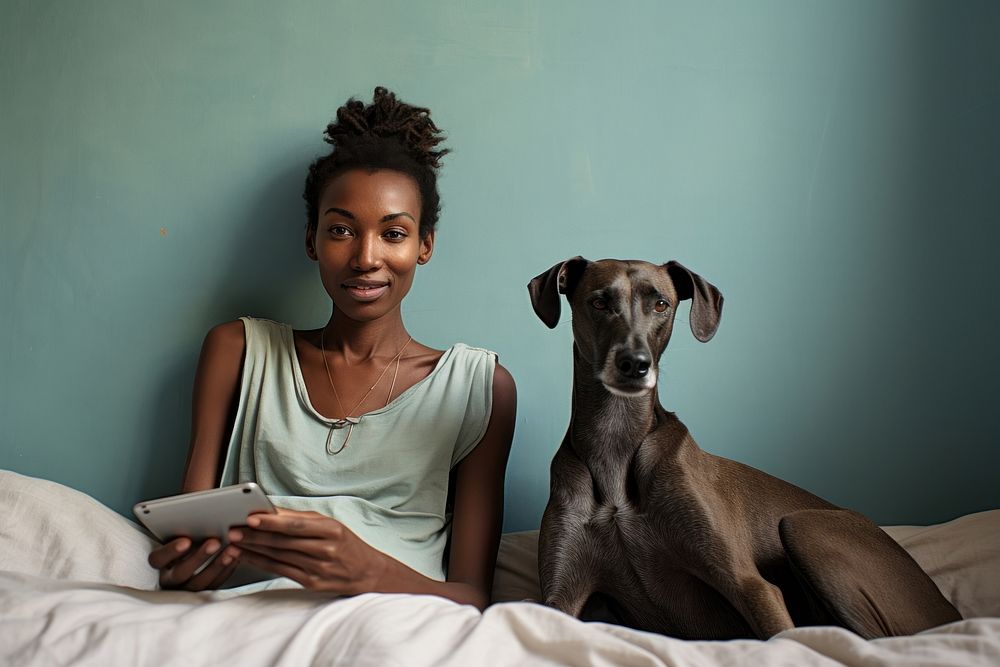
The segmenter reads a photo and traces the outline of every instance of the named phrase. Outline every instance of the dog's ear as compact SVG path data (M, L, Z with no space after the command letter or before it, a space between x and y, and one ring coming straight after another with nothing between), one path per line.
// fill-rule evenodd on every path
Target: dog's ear
M723 303L723 297L717 288L697 274L689 270L677 262L671 261L664 265L671 278L677 291L679 299L693 299L690 314L690 324L692 332L697 339L702 342L708 342L714 335L719 325Z
M554 266L532 279L527 285L535 314L550 328L554 328L559 321L560 313L560 294L571 294L586 267L590 262L579 255Z

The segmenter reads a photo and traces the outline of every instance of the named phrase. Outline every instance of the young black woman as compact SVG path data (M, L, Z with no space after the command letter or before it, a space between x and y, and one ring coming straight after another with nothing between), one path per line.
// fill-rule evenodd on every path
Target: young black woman
M427 110L405 104L384 88L377 88L370 106L353 99L339 109L325 136L333 151L311 164L304 194L307 206L306 254L316 263L333 312L323 328L299 331L271 321L245 318L214 327L205 339L195 380L192 433L183 491L195 491L243 481L256 481L281 509L276 515L251 515L247 526L230 530L228 546L213 538L196 545L186 538L175 539L150 553L149 563L160 570L161 587L197 590L222 586L241 562L312 589L350 595L368 592L429 593L484 608L488 603L501 527L504 476L515 423L516 393L514 381L491 352L459 343L441 352L413 340L404 326L400 305L412 286L417 268L432 258L439 207L435 173L446 150L436 148L442 139Z

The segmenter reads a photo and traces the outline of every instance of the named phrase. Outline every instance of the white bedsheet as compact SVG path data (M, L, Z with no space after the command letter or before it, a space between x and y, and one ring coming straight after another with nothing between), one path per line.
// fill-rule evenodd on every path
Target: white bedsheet
M360 666L427 665L703 665L1000 665L1000 617L964 620L911 637L865 641L846 631L830 627L794 629L767 641L694 642L677 640L598 623L583 623L541 605L524 602L500 603L483 612L432 596L370 594L334 600L300 590L270 591L216 600L214 594L139 591L116 586L53 580L0 572L0 603L4 609L0 626L0 654L9 664L168 665L356 665Z
M149 546L128 522L79 493L52 483L0 471L0 645L0 665L221 665L446 665L799 665L1000 665L1000 511L980 513L935 527L897 527L888 531L917 557L949 598L970 618L913 636L866 641L840 628L797 628L766 641L695 642L678 640L600 623L584 623L532 602L501 602L480 613L476 609L431 596L371 594L342 599L300 590L273 590L240 596L225 592L201 593L139 590L155 579L147 566L121 556L140 554ZM494 597L501 600L535 596L533 532L505 536ZM79 511L75 514L54 510L68 505ZM959 554L958 567L948 554Z

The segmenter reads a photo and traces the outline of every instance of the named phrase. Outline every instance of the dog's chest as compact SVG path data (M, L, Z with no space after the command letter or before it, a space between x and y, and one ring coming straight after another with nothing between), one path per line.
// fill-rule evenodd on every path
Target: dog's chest
M608 553L616 553L620 555L628 555L645 550L645 546L651 542L652 535L645 515L637 503L634 475L624 467L611 467L605 466L590 470L593 476L594 496L587 525L590 540Z
M671 495L673 484L665 481L662 475L661 457L655 442L644 443L639 448L613 456L589 457L584 461L590 481L589 488L577 487L580 502L576 510L587 516L584 539L595 552L608 555L604 560L605 575L616 577L627 572L640 574L648 568L650 562L657 562L665 549L672 550L671 539L665 532L664 508L661 501Z
M648 578L644 573L654 556L657 540L645 515L628 503L617 504L608 502L594 506L589 520L584 527L584 543L589 552L597 556L596 564L598 578L613 587L624 585L638 589L646 588L642 582Z

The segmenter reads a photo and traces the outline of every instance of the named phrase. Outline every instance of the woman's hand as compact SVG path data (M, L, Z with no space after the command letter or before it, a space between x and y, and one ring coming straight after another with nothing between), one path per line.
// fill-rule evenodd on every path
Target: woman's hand
M396 561L367 544L339 521L318 513L279 509L276 514L255 514L248 518L247 527L234 528L229 531L229 540L240 548L242 561L261 569L292 579L308 589L334 592L345 596L378 591L383 577Z
M220 554L221 543L219 539L208 538L195 549L192 540L186 537L180 537L170 541L152 551L148 558L149 564L160 571L159 578L161 589L182 589L196 591L218 588L231 576L239 563L240 549L229 544Z

